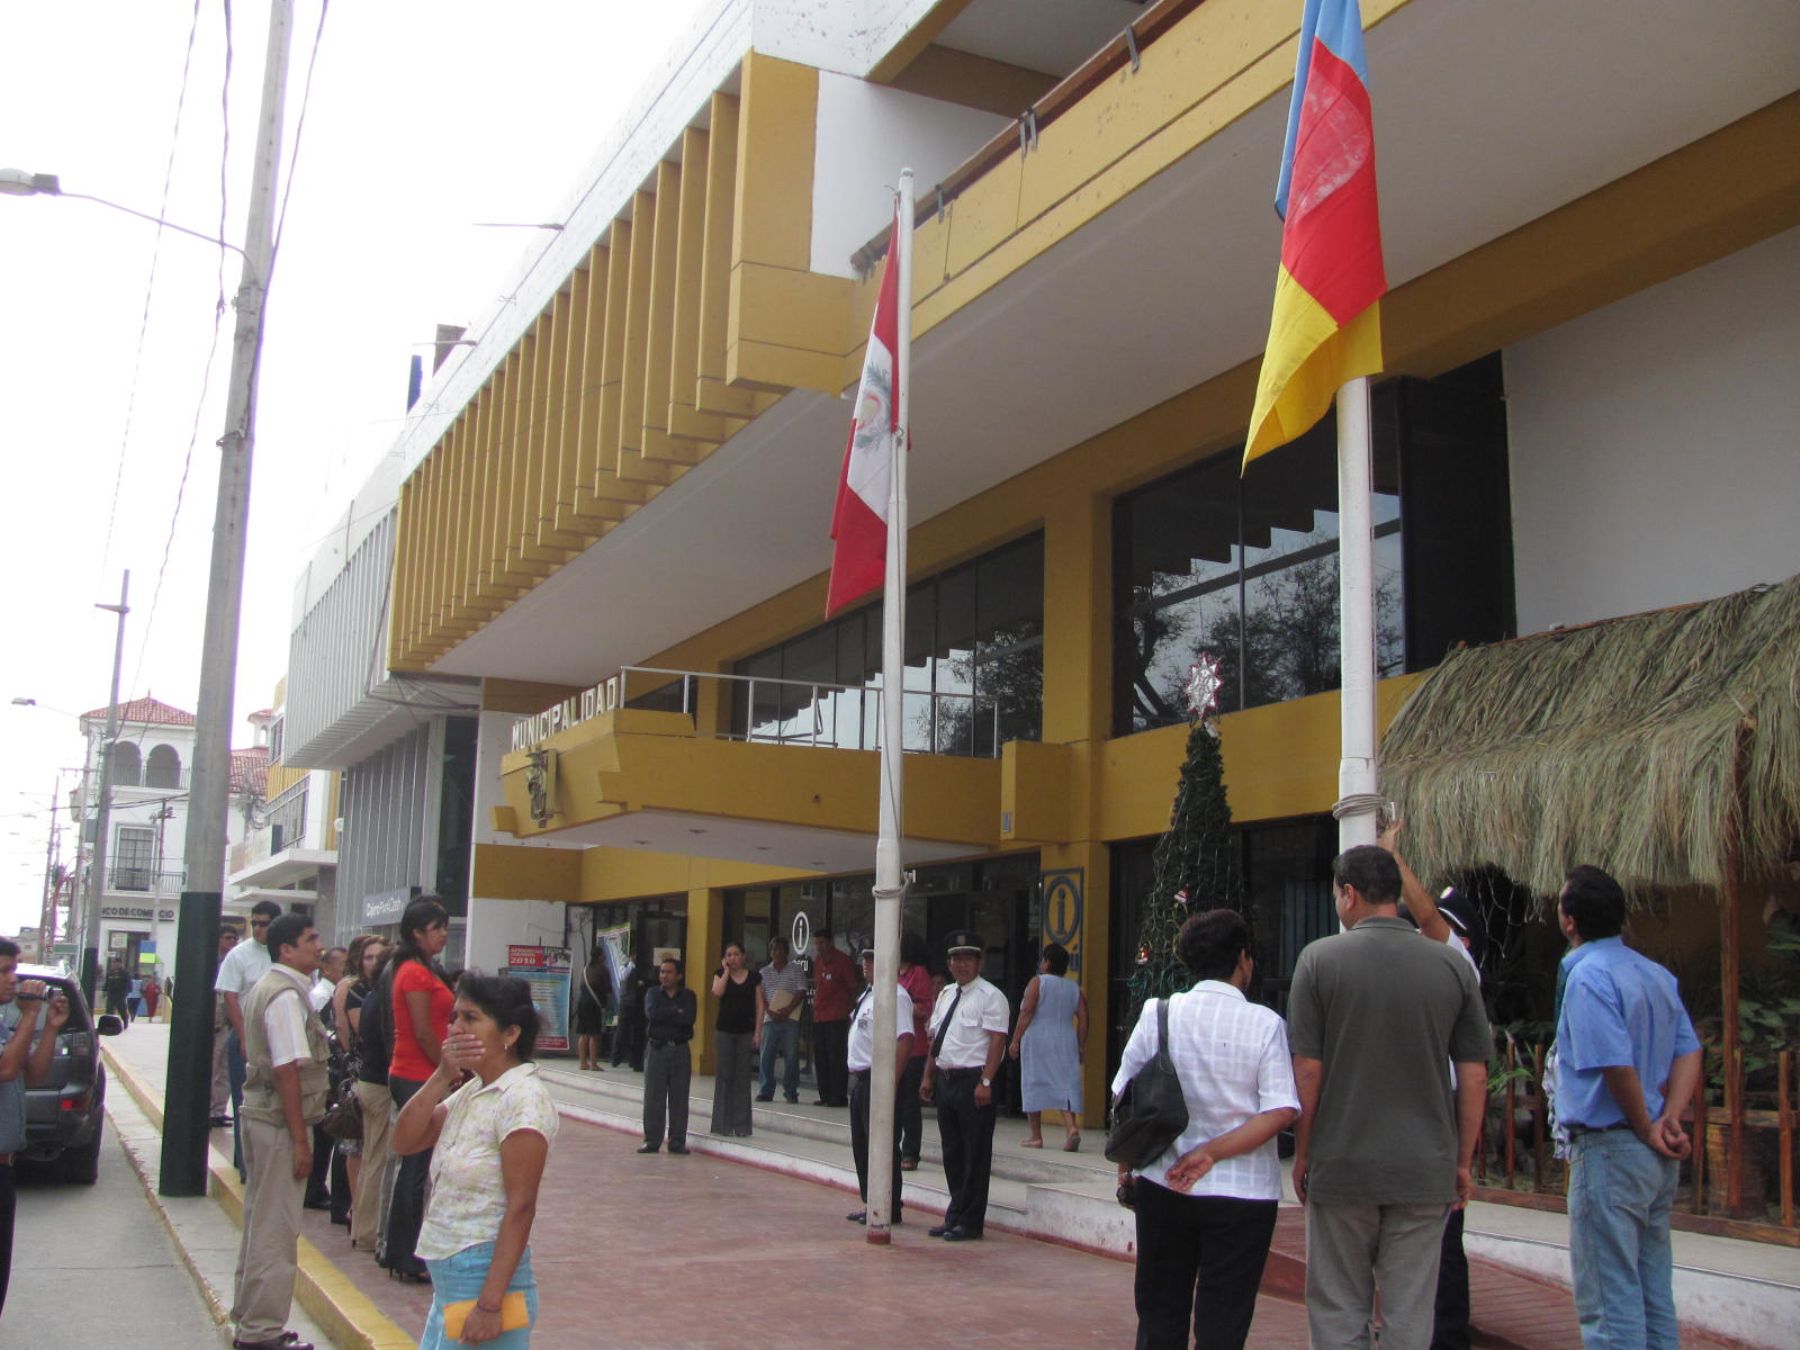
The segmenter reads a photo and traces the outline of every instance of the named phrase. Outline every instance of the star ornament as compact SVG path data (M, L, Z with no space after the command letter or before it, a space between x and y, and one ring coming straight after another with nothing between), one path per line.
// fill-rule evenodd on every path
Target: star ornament
M1219 660L1210 654L1202 652L1191 666L1184 688L1191 719L1198 720L1207 718L1218 712L1218 699L1223 686Z

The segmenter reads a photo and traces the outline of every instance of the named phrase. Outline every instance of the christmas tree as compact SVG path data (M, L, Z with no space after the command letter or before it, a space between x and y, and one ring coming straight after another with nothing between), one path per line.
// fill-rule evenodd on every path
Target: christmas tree
M1132 1022L1145 1001L1187 988L1193 980L1177 957L1176 943L1180 928L1190 914L1221 907L1243 911L1243 891L1237 842L1232 833L1215 717L1219 682L1217 661L1203 654L1191 669L1187 689L1192 724L1171 815L1170 828L1158 843L1153 856L1153 880L1139 935L1136 971L1130 983L1133 997Z

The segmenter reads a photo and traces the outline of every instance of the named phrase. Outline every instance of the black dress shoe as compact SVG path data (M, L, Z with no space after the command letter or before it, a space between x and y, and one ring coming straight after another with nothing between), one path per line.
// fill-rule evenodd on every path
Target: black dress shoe
M927 1231L928 1236L934 1238L942 1238L952 1231L952 1225L941 1225L930 1227Z
M660 1144L646 1142L640 1145L635 1151L640 1154L654 1154L660 1151Z
M762 1103L772 1102L774 1099L773 1094L759 1094L755 1098L756 1101Z
M689 1153L688 1147L684 1144L680 1144L670 1143L668 1151L672 1154L681 1155L685 1155Z
M232 1343L234 1350L314 1350L313 1344L299 1339L297 1333L286 1332L280 1337L263 1341L248 1341L235 1338Z
M308 1199L303 1202L303 1208L308 1210L323 1211L329 1211L331 1207L331 1201L327 1198L319 1200Z
M859 1211L846 1215L846 1220L852 1222L860 1224L866 1224L867 1218L866 1211L859 1210Z
M983 1233L979 1230L973 1230L962 1227L956 1227L948 1230L943 1236L946 1242L961 1242L977 1240L981 1240Z

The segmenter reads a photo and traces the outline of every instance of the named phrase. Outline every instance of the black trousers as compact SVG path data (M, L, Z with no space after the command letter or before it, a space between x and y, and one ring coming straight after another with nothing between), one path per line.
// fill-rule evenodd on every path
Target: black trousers
M16 1203L14 1167L9 1164L0 1164L0 1312L3 1312L10 1276Z
M313 1125L312 1130L313 1161L304 1195L304 1204L319 1205L329 1203L333 1197L328 1187L334 1153L333 1139L318 1125Z
M847 1048L849 1023L847 1019L813 1024L813 1064L819 1096L827 1105L844 1106L848 1100Z
M669 1144L685 1146L688 1131L691 1079L691 1054L687 1041L647 1046L644 1072L643 1125L645 1143L661 1146L666 1129Z
M416 1255L415 1250L424 1215L432 1154L431 1149L401 1157L395 1174L384 1242L378 1254L378 1263L389 1269L422 1270L423 1264ZM409 1080L390 1073L389 1086L396 1115L423 1086L423 1081Z
M636 1014L621 1013L614 1030L614 1039L611 1063L615 1067L627 1061L633 1071L643 1072L644 1062L646 1022L640 1011Z
M1442 1241L1438 1282L1435 1300L1432 1350L1469 1350L1470 1297L1468 1263L1463 1249L1464 1209L1451 1210L1447 1218Z
M1137 1183L1135 1303L1138 1315L1137 1350L1187 1350L1191 1323L1194 1344L1201 1350L1236 1350L1246 1344L1254 1314L1256 1298L1277 1218L1278 1202L1221 1197L1184 1195L1140 1178Z
M919 1094L926 1058L925 1054L910 1056L897 1089L896 1117L901 1153L904 1159L917 1162L921 1155L922 1143L922 1104Z
M859 1185L859 1193L866 1205L868 1198L869 1121L872 1091L869 1071L854 1071L850 1073L849 1104L852 1149ZM899 1165L901 1156L898 1128L894 1133L889 1221L897 1220L901 1210L902 1176Z
M948 1227L959 1227L974 1234L983 1231L988 1200L993 1140L998 1113L992 1100L984 1107L974 1101L981 1070L937 1069L934 1090L944 1169L950 1197L943 1223Z

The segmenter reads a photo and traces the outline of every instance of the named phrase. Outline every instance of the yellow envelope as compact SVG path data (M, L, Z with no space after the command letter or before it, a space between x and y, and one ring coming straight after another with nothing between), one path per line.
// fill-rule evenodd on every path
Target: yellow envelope
M504 1294L500 1311L502 1332L530 1327L531 1321L525 1293L521 1291L511 1291ZM472 1299L446 1304L443 1309L446 1336L460 1342L467 1317L475 1309L477 1300Z

